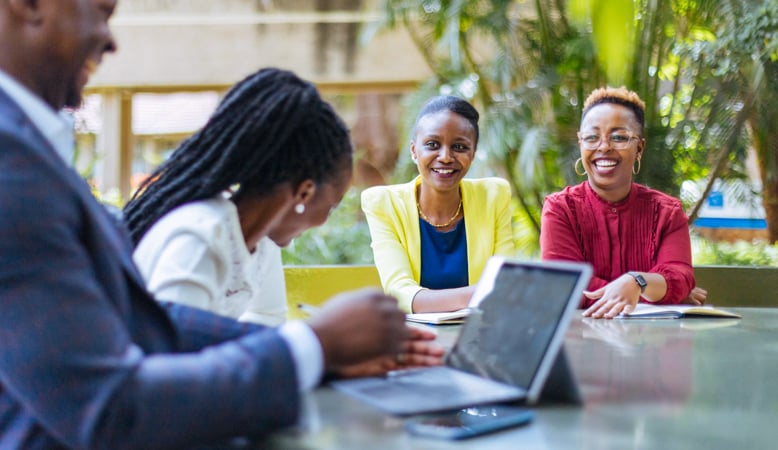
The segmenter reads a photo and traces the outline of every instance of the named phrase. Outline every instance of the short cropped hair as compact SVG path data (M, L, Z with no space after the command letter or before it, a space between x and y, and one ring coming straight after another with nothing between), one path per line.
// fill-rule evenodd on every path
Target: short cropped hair
M599 88L593 91L584 102L584 107L581 120L583 120L587 113L594 107L601 104L616 104L624 106L632 111L641 129L641 135L645 125L645 104L636 93L622 86L618 88L608 87Z

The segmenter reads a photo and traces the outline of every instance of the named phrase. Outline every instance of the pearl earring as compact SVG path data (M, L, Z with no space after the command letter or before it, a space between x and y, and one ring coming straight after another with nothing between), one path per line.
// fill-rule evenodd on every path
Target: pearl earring
M295 205L294 209L297 214L303 214L305 211L305 205L301 203L299 203Z
M418 161L416 157L414 156L411 157L411 158L414 163L417 163Z

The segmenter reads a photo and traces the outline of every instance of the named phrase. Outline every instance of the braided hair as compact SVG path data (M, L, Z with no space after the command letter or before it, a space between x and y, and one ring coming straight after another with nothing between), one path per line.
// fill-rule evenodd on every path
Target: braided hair
M479 134L479 125L478 127L479 114L475 107L467 101L459 97L447 95L433 97L427 101L421 109L417 117L414 127L413 135L415 135L415 129L421 119L425 116L443 111L450 111L466 119L472 126L475 133L475 141L477 145Z
M288 71L270 68L260 70L236 84L226 95L204 127L181 144L141 185L124 210L124 218L134 244L138 243L153 224L173 209L186 203L212 198L236 185L240 194L265 195L286 182L295 187L308 178L318 185L339 181L345 170L351 168L353 150L347 128L329 104L322 99L314 86Z

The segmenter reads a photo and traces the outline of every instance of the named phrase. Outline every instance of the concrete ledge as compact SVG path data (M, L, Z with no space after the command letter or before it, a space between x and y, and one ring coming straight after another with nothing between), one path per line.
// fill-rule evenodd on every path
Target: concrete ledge
M297 308L297 303L306 303L312 305L319 305L334 295L346 291L367 287L381 287L380 281L377 270L374 265L323 265L321 266L285 266L284 269L287 294L287 300L289 308L288 318L295 319L306 317Z
M742 307L778 307L778 267L718 266L694 266L696 284L708 291L708 298L707 303L717 306Z
M716 306L729 307L778 307L778 267L708 266L697 266L694 268L697 285L708 290L708 303ZM321 266L288 266L284 267L287 296L289 307L289 318L301 318L305 316L298 311L296 304L301 303L319 305L329 298L341 292L367 287L380 287L380 281L375 265L323 265Z

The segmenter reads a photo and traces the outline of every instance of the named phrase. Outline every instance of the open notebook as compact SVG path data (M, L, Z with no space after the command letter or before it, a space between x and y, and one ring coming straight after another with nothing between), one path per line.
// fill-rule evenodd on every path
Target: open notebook
M431 313L410 313L406 315L406 320L410 322L422 323L435 325L458 324L462 324L470 312L470 308L464 308L456 311Z
M715 308L711 305L694 306L690 305L655 305L639 303L631 313L616 316L617 319L671 319L696 317L703 318L741 318L739 314Z
M335 381L331 384L338 390L390 413L403 415L455 409L474 405L516 400L534 404L541 396L570 401L580 400L576 385L561 349L568 325L591 275L591 266L579 263L511 261L496 257L475 288L479 296L487 292L476 304L471 304L471 311L461 329L456 342L445 358L445 366L411 369L394 372L385 377L372 377Z

